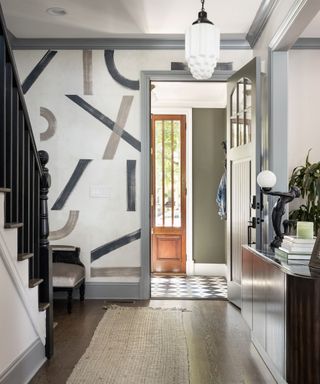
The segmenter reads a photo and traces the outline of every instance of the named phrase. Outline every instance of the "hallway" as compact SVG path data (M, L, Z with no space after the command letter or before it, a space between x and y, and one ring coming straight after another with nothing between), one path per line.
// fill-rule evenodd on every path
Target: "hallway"
M232 305L226 301L194 300L153 300L149 302L126 303L122 305L145 306L168 308L176 307L187 309L183 312L184 324L187 338L190 366L190 384L232 384L249 383L254 384L275 383L271 375L261 360L258 354L250 343L249 332L238 310ZM86 349L90 341L94 331L104 313L102 306L106 303L102 300L87 300L83 305L75 301L72 315L67 315L64 301L55 302L55 321L59 322L55 330L55 356L43 366L30 384L61 384L66 382L74 366Z

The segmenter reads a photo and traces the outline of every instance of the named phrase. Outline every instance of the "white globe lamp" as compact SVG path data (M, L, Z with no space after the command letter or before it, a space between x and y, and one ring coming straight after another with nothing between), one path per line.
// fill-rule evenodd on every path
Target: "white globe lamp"
M275 185L277 180L276 175L272 172L268 170L263 170L265 171L260 172L257 177L257 182L263 191L267 192L271 190Z
M204 0L201 0L202 6L201 10L198 15L198 19L187 29L185 37L185 57L192 75L196 80L205 80L211 78L219 58L220 48L220 31L212 22L207 19L207 14L204 8Z

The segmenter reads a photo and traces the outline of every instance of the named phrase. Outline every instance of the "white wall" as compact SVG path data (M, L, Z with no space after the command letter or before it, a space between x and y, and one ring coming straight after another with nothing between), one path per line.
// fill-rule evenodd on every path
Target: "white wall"
M140 140L140 91L134 91L124 87L113 80L106 68L103 51L93 51L93 96L83 96L83 86L82 51L59 51L25 96L38 148L47 150L50 156L49 168L52 176L52 185L49 196L50 209L64 187L79 159L93 159L62 210L58 211L50 211L50 230L57 230L65 224L70 210L80 210L78 225L71 234L55 243L81 246L81 258L86 267L87 280L117 282L127 281L134 282L139 278L116 276L105 278L90 277L90 251L95 248L140 228L140 153L121 139L116 155L113 160L101 160L105 147L112 131L68 99L65 94L76 94L112 119L116 119L121 100L124 95L133 95L134 99L125 129L136 138ZM115 52L116 66L122 75L133 80L139 80L141 70L169 70L171 61L184 61L184 51L120 51ZM135 241L104 256L91 265L98 267L140 267L140 241ZM137 199L135 212L126 212L126 159L137 160ZM22 82L46 51L16 51L15 55ZM40 107L46 107L53 111L57 119L57 132L49 141L40 141L39 136L47 128L47 122L40 115ZM252 50L243 51L222 51L220 61L233 61L235 69L239 68L252 58ZM89 191L91 185L105 185L108 189L108 198L90 198Z
M304 164L308 149L312 148L310 155L311 162L316 162L320 161L320 127L319 114L320 106L319 101L320 79L320 50L291 50L289 53L289 87L288 124L288 171L290 176L294 167Z

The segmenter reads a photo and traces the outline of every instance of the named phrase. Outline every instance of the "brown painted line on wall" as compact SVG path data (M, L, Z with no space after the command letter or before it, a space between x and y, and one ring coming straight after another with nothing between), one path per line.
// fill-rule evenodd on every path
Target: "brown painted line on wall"
M79 211L77 210L70 210L68 219L66 223L63 227L58 230L54 231L51 231L49 235L49 240L58 240L64 238L70 234L74 229L76 226L79 216Z
M92 50L83 50L83 85L84 95L93 95L93 91L92 70Z
M48 140L52 137L53 137L56 131L57 127L57 121L55 116L52 111L44 107L40 107L40 116L46 119L48 123L48 126L45 132L40 133L40 141L44 141Z
M95 267L91 267L91 277L140 277L141 269L140 267L100 267L102 268Z
M116 152L128 117L131 107L133 100L133 96L123 96L120 106L115 124L113 130L106 147L103 157L103 159L108 159L110 160L114 158Z

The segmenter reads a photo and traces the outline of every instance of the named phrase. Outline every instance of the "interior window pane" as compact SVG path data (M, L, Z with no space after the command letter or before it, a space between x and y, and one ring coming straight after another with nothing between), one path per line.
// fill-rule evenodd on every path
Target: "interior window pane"
M181 227L181 126L180 121L174 121L173 124L174 133L173 154L174 179L174 218L173 227Z
M236 88L235 88L231 96L231 116L235 116L237 112L237 95Z
M155 222L156 226L163 226L163 200L162 202L163 194L163 185L162 181L163 177L163 170L162 166L163 162L163 122L158 120L155 123L155 198L154 196L155 202L154 206L155 212Z
M245 107L246 109L251 107L252 105L252 85L250 80L249 79L245 79Z
M249 143L250 143L252 139L251 136L251 108L248 108L245 114L245 124L246 138L246 142Z
M245 138L244 121L244 112L243 112L239 114L238 121L238 125L239 129L238 130L239 134L238 141L238 145L240 146L245 144Z
M244 109L244 79L241 79L238 83L238 112L241 113Z
M237 118L232 118L231 121L231 146L232 148L237 146L238 145L237 140L238 135L237 128Z
M172 197L173 199L172 192L172 129L173 125L171 120L165 120L164 123L164 207L165 213L164 222L164 226L172 226Z

